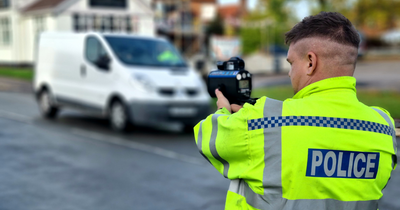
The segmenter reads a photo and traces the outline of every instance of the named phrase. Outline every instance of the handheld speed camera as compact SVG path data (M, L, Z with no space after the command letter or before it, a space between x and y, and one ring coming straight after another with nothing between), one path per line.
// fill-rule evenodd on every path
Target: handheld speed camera
M216 97L215 92L217 88L221 91L231 104L237 104L241 105L247 103L255 104L256 99L250 98L252 89L252 75L245 69L245 62L241 58L237 57L232 57L227 61L223 62L218 60L217 64L218 70L211 71L208 77L207 85L210 96L214 98Z

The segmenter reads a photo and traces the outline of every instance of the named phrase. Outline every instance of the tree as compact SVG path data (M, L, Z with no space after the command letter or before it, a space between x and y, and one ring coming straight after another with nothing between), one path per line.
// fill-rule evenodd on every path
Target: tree
M370 0L358 0L355 4L355 10L356 16L354 19L356 25L363 26L368 26L371 28L375 28L378 30L384 30L391 29L396 27L396 20L399 20L400 1L388 0L382 0L378 1Z
M350 15L354 12L353 9L355 0L350 1L348 0L316 0L312 3L316 3L315 4L311 4L311 10L313 15L317 14L322 11L331 12L338 12L346 16L346 17Z
M396 27L396 21L398 21L400 17L398 11L400 11L400 1L394 0L354 0L350 1L346 0L315 0L316 7L312 8L312 13L315 14L319 13L320 11L324 11L339 12L345 16L356 26L362 26L375 29L376 30L387 30Z
M291 29L290 27L294 21L294 15L290 12L288 4L294 0L259 0L255 11L250 12L249 15L242 21L246 23L242 25L240 32L242 41L242 48L244 55L255 51L258 49L266 50L266 47L273 45L284 45L284 33Z

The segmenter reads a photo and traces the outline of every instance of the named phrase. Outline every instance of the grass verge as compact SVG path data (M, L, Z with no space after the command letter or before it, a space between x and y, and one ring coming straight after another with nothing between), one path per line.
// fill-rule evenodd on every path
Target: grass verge
M18 68L4 67L0 67L0 77L4 77L18 79L29 81L31 81L33 77L33 70L28 68Z

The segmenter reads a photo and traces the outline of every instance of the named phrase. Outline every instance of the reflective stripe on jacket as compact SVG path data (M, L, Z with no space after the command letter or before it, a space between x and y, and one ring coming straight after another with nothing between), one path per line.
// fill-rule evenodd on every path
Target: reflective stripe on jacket
M194 127L196 142L200 153L225 177L232 180L226 197L226 210L239 209L345 209L376 210L384 188L389 180L391 172L396 166L395 156L397 149L393 121L388 112L382 109L368 107L357 100L354 77L335 77L316 82L302 89L293 98L282 101L261 97L255 105L245 104L239 112L231 114L224 108L209 116Z

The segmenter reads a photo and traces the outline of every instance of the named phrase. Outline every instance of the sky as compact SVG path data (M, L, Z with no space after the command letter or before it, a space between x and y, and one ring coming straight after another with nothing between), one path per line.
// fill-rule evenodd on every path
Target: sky
M302 19L307 16L310 15L309 7L307 1L308 0L301 0L295 3L295 7L298 8L295 12L296 12L297 17L300 19ZM221 4L226 4L237 3L240 1L238 0L219 0L217 1ZM248 4L249 8L254 8L257 2L257 0L247 0L249 5Z

